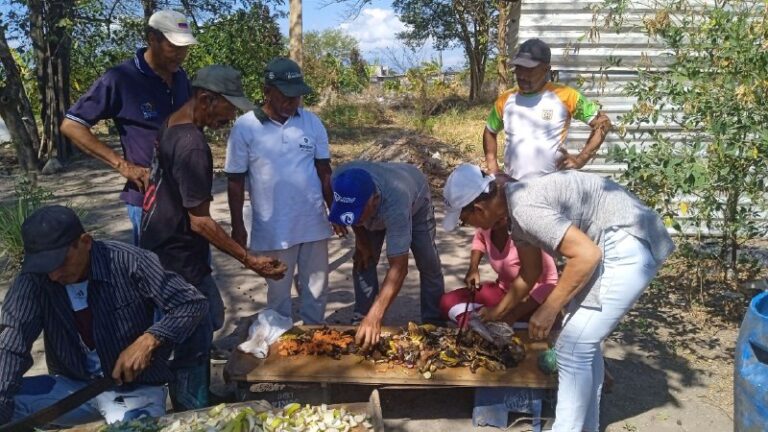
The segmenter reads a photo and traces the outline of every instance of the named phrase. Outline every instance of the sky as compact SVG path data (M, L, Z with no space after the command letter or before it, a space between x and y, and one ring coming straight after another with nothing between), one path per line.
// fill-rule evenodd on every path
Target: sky
M361 10L356 17L348 17L350 1L342 4L334 3L329 4L330 0L303 0L303 32L338 28L356 39L365 58L370 62L378 62L394 67L401 66L412 66L408 62L437 59L438 53L433 50L429 41L415 53L407 56L403 54L404 46L395 36L406 28L391 7L391 1L381 0L373 0ZM466 61L460 49L451 49L443 52L442 56L444 68L462 68ZM279 20L282 33L288 35L288 17ZM282 9L288 13L288 0Z

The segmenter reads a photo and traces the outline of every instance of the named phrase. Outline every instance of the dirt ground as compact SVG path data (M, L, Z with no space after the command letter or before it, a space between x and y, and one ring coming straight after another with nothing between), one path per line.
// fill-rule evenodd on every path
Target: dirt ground
M612 392L603 396L601 417L604 431L708 431L723 432L732 430L733 394L733 356L738 324L714 318L706 311L684 310L679 299L665 287L654 284L638 305L606 344L605 355L616 382ZM130 241L129 224L124 207L117 198L123 179L101 164L86 157L71 162L58 176L41 177L41 185L54 192L58 202L72 204L87 210L86 226L96 237ZM213 249L214 274L227 306L226 325L216 336L219 347L230 347L237 338L237 329L245 329L249 318L266 304L266 285L263 279L243 269L235 260ZM404 417L395 412L387 422L388 430L400 431L435 430L472 430L467 398L441 399L436 395L426 395L414 402ZM347 323L351 317L353 300L351 273L353 239L333 239L330 243L330 287L327 315L328 323ZM460 288L468 261L471 230L462 227L457 234L438 231L438 244L445 273L446 289ZM418 274L412 263L403 289L384 320L384 325L399 325L418 318ZM226 181L220 174L214 181L213 217L229 230L229 217L226 196ZM29 374L45 373L42 344L39 339L34 348L35 365ZM8 199L14 190L11 177L4 176L0 184L0 200ZM346 159L366 146L356 143L350 145L339 159ZM435 405L452 410L457 415L434 418ZM443 215L441 200L435 200L438 225ZM0 299L10 283L6 278L0 285ZM486 276L491 277L490 268L485 268Z

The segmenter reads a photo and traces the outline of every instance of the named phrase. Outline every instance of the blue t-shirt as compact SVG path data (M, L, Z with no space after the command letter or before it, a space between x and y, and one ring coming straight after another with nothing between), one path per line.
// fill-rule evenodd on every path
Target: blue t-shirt
M125 159L132 163L145 167L149 167L153 158L157 132L170 114L180 108L190 97L190 83L185 71L181 68L173 74L173 83L171 88L150 67L144 58L145 48L140 48L134 57L106 71L91 87L67 112L66 117L90 128L103 119L113 119L118 130ZM126 202L138 206L142 205L143 195L132 182L127 181L120 198Z

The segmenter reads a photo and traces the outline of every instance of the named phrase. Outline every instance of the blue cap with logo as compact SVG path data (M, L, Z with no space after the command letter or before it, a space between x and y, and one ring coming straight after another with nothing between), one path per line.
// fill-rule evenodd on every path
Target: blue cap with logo
M348 226L359 223L363 212L368 201L374 194L376 190L375 184L371 176L366 170L358 168L351 168L342 172L334 178L332 185L334 193L334 201L331 207L329 217L329 221L336 224Z

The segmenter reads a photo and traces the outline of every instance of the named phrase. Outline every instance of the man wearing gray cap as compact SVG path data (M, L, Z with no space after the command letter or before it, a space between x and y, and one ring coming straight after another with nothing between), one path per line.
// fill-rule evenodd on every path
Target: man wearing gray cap
M611 124L606 114L600 111L600 105L587 99L578 91L570 87L549 81L551 54L549 46L540 39L529 39L522 44L512 62L515 66L516 87L501 94L497 99L488 117L483 137L483 147L488 170L492 175L499 171L497 156L497 133L505 131L504 171L515 179L546 174L562 169L580 169L594 157L603 142ZM591 129L591 133L583 149L575 156L570 155L564 147L572 118L588 124Z
M84 229L75 212L63 206L48 206L35 211L22 224L24 256L21 270L5 297L0 316L0 424L26 417L54 403L102 376L111 376L116 382L115 386L55 420L53 426L71 426L104 418L109 423L146 416L165 415L166 383L173 379L168 362L172 346L187 338L207 312L207 301L195 288L178 275L165 270L154 253L120 242L95 240ZM31 347L42 331L45 339L45 355L50 374L22 377L32 365ZM164 311L163 319L154 320L154 308Z
M238 118L233 127L228 141L225 167L228 177L228 192L233 239L245 247L247 243L243 213L245 182L248 181L251 211L250 249L281 260L286 263L289 277L279 280L268 280L267 307L288 318L292 318L291 293L294 269L298 274L298 286L301 301L300 316L305 324L321 324L324 320L328 279L328 251L327 242L332 233L326 214L326 206L331 206L332 192L330 183L331 169L328 137L325 127L315 114L300 107L302 98L313 90L304 82L301 68L288 58L275 58L267 64L264 76L264 103Z
M154 152L154 144L160 127L170 114L180 108L190 97L189 81L186 73L180 66L186 58L189 47L197 42L184 15L173 10L161 10L152 15L145 30L147 47L139 49L134 57L106 71L76 103L69 108L61 125L61 132L85 153L98 159L115 169L125 178L126 182L120 197L127 205L128 215L132 225L133 243L138 244L139 227L144 190L147 185L149 168ZM122 155L114 151L90 130L99 122L108 118L114 121L118 131L122 148Z
M172 364L177 380L171 387L171 398L177 410L202 408L208 405L209 358L213 332L223 324L224 311L219 291L211 274L208 244L212 244L260 275L272 279L282 278L286 268L279 260L253 254L230 238L210 214L212 195L213 162L211 151L203 131L205 127L219 129L234 120L238 109L245 111L252 110L253 104L245 97L239 72L229 66L213 65L200 69L192 83L192 98L169 117L167 123L159 130L156 156L152 163L151 178L145 195L141 228L141 246L156 253L165 268L177 272L209 299L211 316L202 322L193 335L176 349Z

